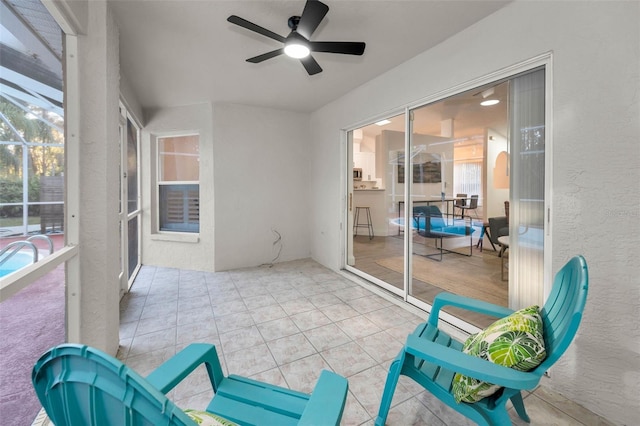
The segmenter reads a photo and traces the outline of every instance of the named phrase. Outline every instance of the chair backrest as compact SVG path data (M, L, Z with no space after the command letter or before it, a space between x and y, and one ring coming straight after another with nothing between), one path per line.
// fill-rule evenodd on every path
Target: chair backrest
M413 209L414 216L419 215L418 224L419 224L418 229L424 229L425 234L429 234L431 229L441 229L445 227L446 223L440 210L436 205L427 205L425 206L415 206Z
M57 425L94 425L98 424L121 425L196 425L193 421L159 391L153 387L142 377L118 360L96 349L81 345L67 344L50 349L35 364L32 374L32 381L37 395L49 418Z
M489 233L490 240L495 244L498 244L498 238L502 236L509 235L508 221L506 217L502 216L500 217L494 217L488 219L490 232Z
M476 209L478 205L478 200L479 196L477 195L472 195L470 199L470 203L468 208L472 209Z
M555 276L551 292L541 312L544 325L545 341L547 356L543 362L536 370L544 372L561 357L573 340L580 324L586 302L588 290L588 269L584 257L576 256L567 262Z
M443 228L447 225L440 210L438 206L432 204L431 207L429 216L430 218L428 222L429 224L429 228L438 229Z
M467 194L458 193L460 194L456 194L456 198L455 203L456 206L466 206Z

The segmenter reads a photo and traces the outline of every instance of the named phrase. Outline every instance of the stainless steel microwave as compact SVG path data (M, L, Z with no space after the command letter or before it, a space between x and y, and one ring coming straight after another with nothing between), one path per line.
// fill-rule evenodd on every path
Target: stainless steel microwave
M353 180L356 181L361 181L363 176L362 173L363 173L361 168L353 168Z

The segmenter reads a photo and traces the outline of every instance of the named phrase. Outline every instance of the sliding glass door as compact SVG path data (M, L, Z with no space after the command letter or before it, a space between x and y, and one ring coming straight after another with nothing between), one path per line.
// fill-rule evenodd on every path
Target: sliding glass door
M347 248L347 266L353 270L388 290L400 295L404 294L405 245L403 237L405 228L401 212L404 199L404 188L398 185L398 163L405 144L405 114L400 114L349 132L348 145L348 156L349 160L348 177Z
M466 296L504 306L508 305L508 281L502 279L502 262L500 246L491 245L485 225L490 217L504 216L504 202L509 200L509 185L494 185L493 174L499 173L495 169L496 155L507 149L509 81L491 83L415 109L411 111L410 166L412 170L411 195L413 205L410 211L415 228L412 238L411 262L412 272L407 292L408 301L422 307L428 307L439 292L445 291ZM480 327L490 320L482 316L451 310L450 312L464 321Z
M427 309L438 292L446 291L506 306L518 306L529 300L542 301L544 282L545 140L545 70L541 69L494 81L413 109L384 121L354 129L348 134L349 194L347 245L347 268L393 292L415 305ZM466 323L481 327L490 322L489 318L449 309L448 313Z

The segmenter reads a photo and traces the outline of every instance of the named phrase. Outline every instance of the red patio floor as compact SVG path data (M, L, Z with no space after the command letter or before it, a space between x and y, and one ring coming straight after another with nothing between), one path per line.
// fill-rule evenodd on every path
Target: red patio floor
M31 370L35 362L44 351L53 346L65 342L65 279L64 264L60 266L0 304L0 423L4 426L16 426L31 425L41 408L31 384ZM64 239L63 235L50 235L56 249L62 247ZM16 239L25 238L0 238L0 249ZM42 242L37 242L38 247L43 247Z

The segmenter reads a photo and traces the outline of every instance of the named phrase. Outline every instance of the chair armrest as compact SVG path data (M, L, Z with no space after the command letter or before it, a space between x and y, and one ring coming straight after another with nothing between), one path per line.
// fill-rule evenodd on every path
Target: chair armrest
M214 390L214 392L224 377L216 350L214 345L198 343L194 343L189 345L161 365L146 377L147 381L163 393L166 394L198 367L202 364L205 364L210 379Z
M487 302L446 292L441 292L436 295L433 303L428 322L433 326L437 326L439 314L439 311L445 306L452 306L491 316L498 318L506 317L514 312L513 310Z
M298 423L299 426L306 425L310 426L315 425L339 425L343 412L346 401L348 386L348 381L343 377L327 370L323 370Z
M416 357L456 372L493 384L514 389L532 389L539 383L540 375L535 372L524 372L500 365L427 340L414 335L409 335L405 347L406 352Z

